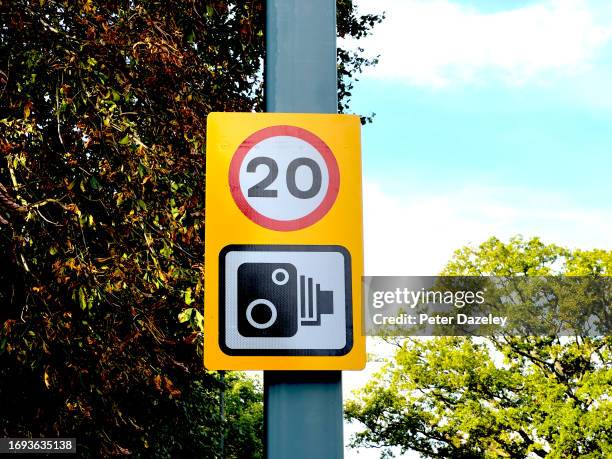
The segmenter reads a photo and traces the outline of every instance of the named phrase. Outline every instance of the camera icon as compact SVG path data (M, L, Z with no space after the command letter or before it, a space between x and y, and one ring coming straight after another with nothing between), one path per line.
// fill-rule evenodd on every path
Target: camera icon
M288 263L254 263L248 262L240 265L237 272L238 294L237 300L238 312L238 332L245 337L293 337L301 326L320 326L322 314L333 314L333 291L324 290L312 277L299 273L295 265Z

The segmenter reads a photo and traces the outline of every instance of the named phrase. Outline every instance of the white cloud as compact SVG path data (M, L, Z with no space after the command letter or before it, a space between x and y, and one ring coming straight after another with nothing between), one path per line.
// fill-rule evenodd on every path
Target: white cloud
M387 16L384 22L376 27L373 36L359 43L372 55L381 54L380 64L369 74L375 78L398 79L414 85L443 86L455 83L476 82L492 78L511 84L520 84L543 75L573 74L588 68L597 51L612 39L612 22L607 14L597 14L589 0L544 0L521 8L485 14L473 8L446 0L359 0L360 10L364 12L386 11Z
M519 190L513 189L478 187L430 195L408 192L402 196L392 195L384 191L380 184L367 181L364 188L365 271L367 275L436 275L446 264L455 250L468 244L478 244L493 236L505 240L514 235L521 234L526 237L539 236L545 243L554 243L573 248L612 248L612 208L586 209L572 202L563 195L525 189Z

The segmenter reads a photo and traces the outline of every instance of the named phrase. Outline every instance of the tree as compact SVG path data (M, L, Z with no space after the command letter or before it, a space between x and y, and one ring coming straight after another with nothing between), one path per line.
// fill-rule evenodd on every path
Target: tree
M226 394L226 403L228 415L225 421L225 434L227 445L225 449L225 458L230 459L263 459L263 392L260 381L235 373L230 373L230 389Z
M410 339L394 342L398 346L394 357L362 391L359 398L348 402L346 413L347 419L361 422L366 428L354 437L354 445L375 445L390 455L390 447L398 447L403 451L416 450L426 457L541 457L554 458L577 457L609 457L612 453L612 426L610 422L612 375L612 337L518 337L502 336L488 339L472 339L465 337L441 337L423 340ZM477 248L466 247L456 252L442 274L474 276L548 275L557 272L569 275L612 275L612 252L600 250L584 251L543 244L537 237L529 240L514 237L507 244L493 237Z
M262 109L262 60L264 56L263 0L236 1L46 0L2 0L0 10L0 298L0 436L77 436L81 455L135 454L148 456L215 455L222 434L218 412L220 383L217 373L203 371L201 362L202 320L197 307L202 304L206 115L211 111L249 111ZM338 1L339 35L358 37L367 33L378 18L358 16L349 0ZM340 96L346 96L353 74L366 64L358 54L339 52Z

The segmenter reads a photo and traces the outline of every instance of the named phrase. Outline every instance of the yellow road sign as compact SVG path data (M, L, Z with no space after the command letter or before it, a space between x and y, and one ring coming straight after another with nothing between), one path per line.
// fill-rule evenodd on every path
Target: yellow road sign
M204 362L208 369L301 370L363 369L365 363L365 339L362 332L361 281L363 263L360 134L360 117L351 115L288 114L268 113L211 113L207 125L205 256L205 319Z

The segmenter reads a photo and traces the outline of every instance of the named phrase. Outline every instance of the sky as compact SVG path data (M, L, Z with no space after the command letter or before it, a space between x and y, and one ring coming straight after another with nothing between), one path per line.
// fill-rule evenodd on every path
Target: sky
M359 43L370 56L380 55L380 63L361 77L354 90L351 107L356 114L376 113L373 123L363 128L364 204L366 275L435 275L456 249L467 244L477 244L494 235L507 240L511 235L540 236L546 241L579 248L608 247L612 244L612 179L612 90L612 2L596 0L355 0L362 12L386 12L386 20L375 28L373 36Z
M353 93L351 111L364 115L375 113L374 122L363 128L365 275L436 275L457 249L468 244L477 245L493 235L505 240L514 235L539 236L545 242L583 249L612 247L612 4L609 0L353 0L362 13L385 12L386 18L369 38L359 42L369 56L380 55L380 63L360 77ZM364 372L344 372L345 400L380 366L372 362ZM347 450L347 457L375 458L379 452ZM348 425L347 436L355 429Z

